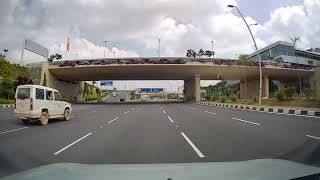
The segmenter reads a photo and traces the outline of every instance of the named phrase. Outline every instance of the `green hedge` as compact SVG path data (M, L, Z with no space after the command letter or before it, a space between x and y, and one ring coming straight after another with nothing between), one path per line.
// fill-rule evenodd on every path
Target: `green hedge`
M86 101L90 101L97 100L99 96L96 94L87 94L89 95L85 95L85 99Z
M14 104L14 100L0 99L0 104Z

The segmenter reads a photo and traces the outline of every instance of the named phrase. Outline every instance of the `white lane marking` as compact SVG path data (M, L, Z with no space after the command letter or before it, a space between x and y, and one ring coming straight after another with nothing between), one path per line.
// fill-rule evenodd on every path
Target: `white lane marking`
M98 127L103 128L103 126L101 125Z
M166 111L162 110L165 115L166 113Z
M174 123L174 122L170 116L167 116L169 120L173 123Z
M162 109L162 107L160 106L161 111Z
M205 157L201 152L193 143L182 131L181 134L190 145L198 155L200 158L204 158Z
M127 111L122 114L127 114L131 111Z
M71 116L71 118L75 118L77 116Z
M320 137L313 136L311 135L305 135L308 137L320 140Z
M58 151L53 154L56 155L57 155L65 150L69 148L75 144L79 142L92 134L91 132L86 135L77 140L70 144L66 146Z
M261 124L249 121L241 119L235 118L231 118L234 120L240 121L253 124L257 125L261 125Z
M120 117L117 117L108 122L109 123L111 123L119 118Z
M28 128L29 127L21 127L23 128L19 128L5 131L0 133L0 135L3 134L16 131Z
M191 107L191 109L199 109L197 108Z
M131 110L134 110L136 108L131 108Z
M208 111L204 111L204 112L215 115L217 113L215 113Z

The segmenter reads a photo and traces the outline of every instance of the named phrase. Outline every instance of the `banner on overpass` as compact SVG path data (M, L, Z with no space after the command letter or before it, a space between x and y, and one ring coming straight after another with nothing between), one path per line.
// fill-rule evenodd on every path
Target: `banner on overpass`
M102 90L113 90L113 81L101 81L100 83Z
M138 88L137 91L139 93L164 93L165 92L165 88Z

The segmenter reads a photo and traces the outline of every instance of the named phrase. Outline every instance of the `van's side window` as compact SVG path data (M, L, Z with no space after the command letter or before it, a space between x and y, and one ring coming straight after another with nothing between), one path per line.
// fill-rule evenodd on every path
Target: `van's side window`
M54 92L54 97L56 101L63 101L63 100L58 92Z
M53 92L51 91L46 91L46 100L53 100Z
M42 89L36 88L36 99L43 100L44 100L44 90Z

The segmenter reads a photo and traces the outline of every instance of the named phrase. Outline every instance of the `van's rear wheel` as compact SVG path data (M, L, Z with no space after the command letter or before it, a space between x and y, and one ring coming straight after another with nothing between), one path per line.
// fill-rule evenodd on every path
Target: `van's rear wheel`
M69 109L65 109L64 116L64 120L69 121L71 118L71 113Z
M49 117L48 113L44 111L45 112L41 112L40 118L39 118L41 125L45 126L46 124L47 126Z

